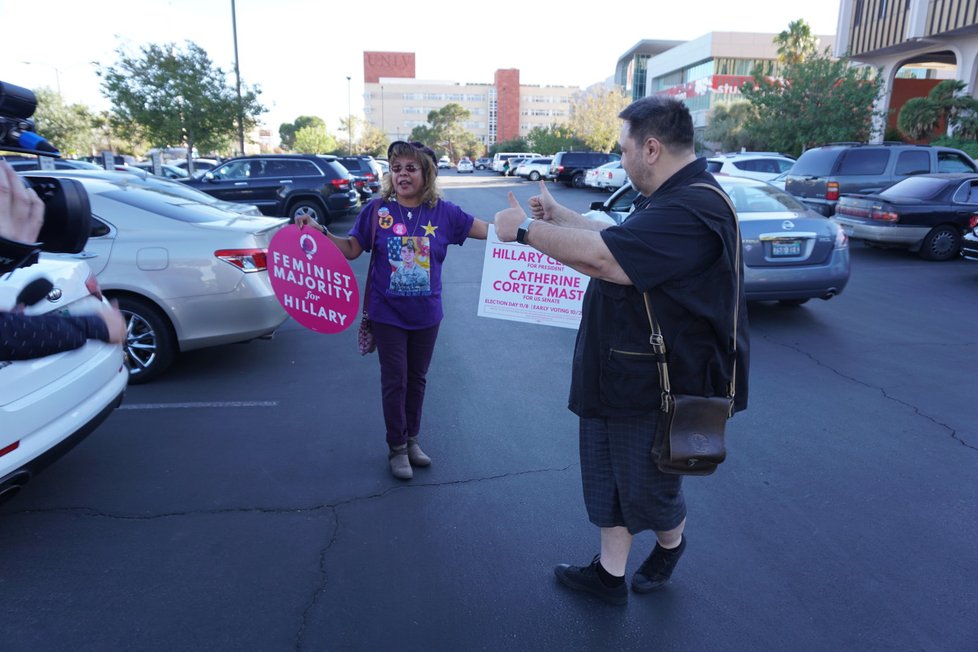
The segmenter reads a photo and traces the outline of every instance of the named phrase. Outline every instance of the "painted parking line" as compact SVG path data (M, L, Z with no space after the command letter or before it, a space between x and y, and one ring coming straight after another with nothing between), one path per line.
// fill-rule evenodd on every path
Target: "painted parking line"
M132 404L123 404L116 409L120 410L145 410L168 409L195 409L218 408L264 407L278 407L279 401L228 401L226 402L198 402L176 403L154 403Z

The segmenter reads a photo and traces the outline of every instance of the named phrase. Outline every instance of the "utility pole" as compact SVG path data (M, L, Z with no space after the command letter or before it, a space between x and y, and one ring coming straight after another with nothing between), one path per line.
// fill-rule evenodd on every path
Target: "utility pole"
M235 0L231 0L234 50L235 70L237 91L238 109L239 150L240 156L245 154L243 114L243 106L241 92L241 85L239 67L236 22L236 15Z

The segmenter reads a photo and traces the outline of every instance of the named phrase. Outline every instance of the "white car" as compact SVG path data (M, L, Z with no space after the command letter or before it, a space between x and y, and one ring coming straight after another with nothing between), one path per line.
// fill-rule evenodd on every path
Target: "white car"
M628 181L628 177L619 159L608 163L598 168L598 173L594 181L595 187L613 192L625 185Z
M463 158L459 160L456 169L456 173L470 173L474 174L474 166L471 160L467 158Z
M550 179L550 165L552 161L552 157L536 157L534 158L526 159L515 168L515 175L530 181L537 181L541 179Z
M438 169L448 169L452 167L451 159L447 156L444 156L439 159L438 164Z
M42 258L83 259L91 266L106 297L117 299L128 326L125 349L130 364L131 384L147 382L162 373L180 352L268 337L289 317L273 292L267 268L267 247L272 237L289 219L241 215L169 190L173 183L157 177L149 183L125 172L57 171L44 174L82 181L91 202L92 232L81 254L42 254ZM24 176L43 174L31 171Z
M707 170L714 174L723 174L768 181L791 169L795 162L792 158L777 153L765 152L741 152L714 156L707 159Z
M12 497L37 473L95 430L121 402L127 385L128 375L121 346L94 340L90 340L80 348L33 359L20 361L0 361L0 501ZM89 314L106 302L97 295L97 286L88 266L84 262L45 260L0 276L0 309L9 310L14 306L18 293L31 281L42 277L54 284L52 290L36 304L26 309L25 314Z

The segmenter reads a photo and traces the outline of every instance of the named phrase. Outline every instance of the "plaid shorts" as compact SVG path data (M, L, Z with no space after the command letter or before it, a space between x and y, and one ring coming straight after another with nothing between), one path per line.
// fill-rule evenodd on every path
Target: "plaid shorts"
M584 499L590 522L600 527L626 527L632 535L645 530L666 531L677 527L686 516L686 508L681 486L682 475L665 474L658 470L650 452L660 420L660 412L635 417L580 418L580 457Z

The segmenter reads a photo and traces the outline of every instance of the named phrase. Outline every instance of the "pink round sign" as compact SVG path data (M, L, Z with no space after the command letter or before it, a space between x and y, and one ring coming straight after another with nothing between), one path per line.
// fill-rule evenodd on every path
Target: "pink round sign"
M329 238L313 228L288 225L279 230L271 240L268 250L268 269L272 287L280 303L289 315L304 327L317 332L331 334L338 333L353 325L359 312L360 296L355 277L347 260Z

